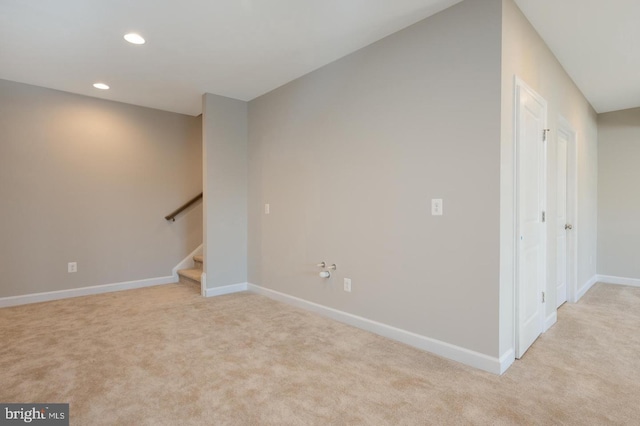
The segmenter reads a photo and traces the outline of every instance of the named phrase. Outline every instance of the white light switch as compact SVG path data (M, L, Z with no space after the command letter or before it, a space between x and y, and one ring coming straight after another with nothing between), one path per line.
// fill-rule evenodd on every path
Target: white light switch
M432 214L434 216L439 216L443 215L443 200L441 199L433 199L431 200Z
M270 206L269 204L265 204L264 210L265 214L270 214Z

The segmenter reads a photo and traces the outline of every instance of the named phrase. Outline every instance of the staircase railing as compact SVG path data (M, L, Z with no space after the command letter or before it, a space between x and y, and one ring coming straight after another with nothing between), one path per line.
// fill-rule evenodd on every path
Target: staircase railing
M166 220L175 222L175 217L183 211L185 210L203 198L203 193L201 193L195 197L165 217Z

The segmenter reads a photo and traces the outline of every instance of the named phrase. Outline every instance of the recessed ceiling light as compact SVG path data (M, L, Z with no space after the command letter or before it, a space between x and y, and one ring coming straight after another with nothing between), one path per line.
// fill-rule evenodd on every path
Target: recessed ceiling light
M145 43L145 39L141 36L139 34L133 33L129 33L124 36L125 40L133 44L135 44L140 45Z
M101 90L108 90L110 88L107 84L101 83L97 83L93 84L94 87Z

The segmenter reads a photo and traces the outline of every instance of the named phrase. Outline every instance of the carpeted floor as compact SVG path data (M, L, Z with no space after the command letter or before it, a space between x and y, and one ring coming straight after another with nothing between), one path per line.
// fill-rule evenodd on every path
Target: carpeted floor
M640 288L597 284L578 304L562 306L557 324L537 341L522 360L517 362L500 378L254 294L245 293L209 299L200 298L189 286L171 285L0 309L0 402L70 402L71 425L455 425L570 424L575 425L640 424Z

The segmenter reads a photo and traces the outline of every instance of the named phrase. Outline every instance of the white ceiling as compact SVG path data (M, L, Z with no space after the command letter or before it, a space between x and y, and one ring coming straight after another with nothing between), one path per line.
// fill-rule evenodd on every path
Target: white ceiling
M206 92L244 100L250 100L307 73L461 1L458 0L121 0L0 0L0 78L102 98L193 115L201 113L201 95ZM124 33L139 32L148 42L142 46L131 45L123 39ZM112 87L107 91L99 91L91 86L96 81L103 81Z
M0 0L0 78L92 96L193 115L201 113L201 95L206 92L244 100L249 100L459 2L460 0L92 0ZM515 0L598 112L640 107L640 0ZM122 35L133 30L148 39L144 46L134 46L124 41ZM110 91L99 91L91 85L101 80L111 86Z
M640 0L515 0L518 5L598 113L640 107Z

